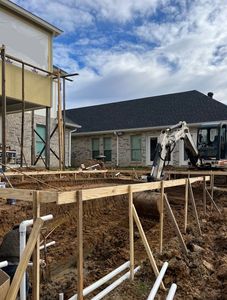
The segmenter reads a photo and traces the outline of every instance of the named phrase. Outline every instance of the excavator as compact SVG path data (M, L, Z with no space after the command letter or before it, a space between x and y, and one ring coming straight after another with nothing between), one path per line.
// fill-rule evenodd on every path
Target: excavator
M175 125L162 130L157 142L154 157L153 164L151 168L151 172L145 176L142 176L142 179L149 182L163 180L164 176L163 172L167 163L170 159L170 156L179 140L183 140L186 154L187 154L190 164L193 168L200 169L221 169L227 166L227 125L224 123L208 124L199 128L197 135L197 148L194 142L188 126L184 120ZM135 198L135 205L142 214L146 216L149 211L157 212L157 198L161 197L152 192L142 192L144 193L137 194Z

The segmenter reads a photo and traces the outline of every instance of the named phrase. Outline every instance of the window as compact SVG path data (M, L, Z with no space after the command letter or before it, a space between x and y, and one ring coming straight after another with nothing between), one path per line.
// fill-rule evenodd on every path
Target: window
M44 144L43 140L46 141L46 127L45 125L41 125L37 124L36 126L36 130L39 135L39 137L36 133L36 155L39 155L45 145L45 142ZM41 154L44 155L45 155L45 151Z
M99 155L100 154L99 147L99 138L93 138L92 141L92 159L96 159Z
M131 136L131 161L141 161L141 136Z
M111 138L105 138L103 139L104 147L104 151L105 161L111 161L112 159L112 142Z

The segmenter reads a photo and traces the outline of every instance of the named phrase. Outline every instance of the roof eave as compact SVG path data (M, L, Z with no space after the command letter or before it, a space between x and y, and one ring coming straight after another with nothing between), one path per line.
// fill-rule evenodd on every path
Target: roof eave
M25 18L30 20L31 21L44 28L53 33L54 36L56 36L60 35L63 31L60 29L47 22L39 17L35 15L21 7L16 4L11 2L12 1L4 0L0 0L0 4L5 7L12 11L13 11Z
M135 128L119 129L115 129L103 131L99 131L81 132L77 132L72 135L75 136L84 136L93 135L108 134L112 134L115 132L136 132L154 130L161 130L164 128L169 128L167 127L174 125L172 124L168 124L170 125L158 126L151 127ZM218 121L205 122L193 123L188 123L186 124L190 127L197 127L206 124L218 124L222 122L226 122L227 120L222 120Z

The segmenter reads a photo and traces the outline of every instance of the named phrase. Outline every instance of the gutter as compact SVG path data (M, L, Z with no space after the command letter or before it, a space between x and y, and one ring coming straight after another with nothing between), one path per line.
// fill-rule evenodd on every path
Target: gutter
M111 134L126 132L134 132L145 131L156 130L160 130L160 131L165 128L167 128L173 125L172 123L171 125L167 125L154 127L149 127L135 128L119 129L115 129L103 131L99 131L81 132L81 133L79 132L73 135L73 137L80 136L94 135L107 134ZM194 127L212 124L218 124L222 122L226 122L227 120L222 120L218 121L205 122L197 123L188 123L186 124L190 127Z

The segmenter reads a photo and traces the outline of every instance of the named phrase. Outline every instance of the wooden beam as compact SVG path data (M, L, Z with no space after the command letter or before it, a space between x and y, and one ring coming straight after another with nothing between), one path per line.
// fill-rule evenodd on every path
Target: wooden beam
M202 235L200 224L197 210L195 201L193 192L192 187L190 181L189 183L189 187L190 197L192 204L192 206L195 217L199 232L200 235Z
M32 299L35 300L39 300L40 294L40 248L39 250L40 244L40 234L38 234L37 239L36 245L33 254L33 260L32 279L33 277L32 284ZM40 219L40 206L39 195L39 191L35 191L37 192L34 192L33 209L33 217L34 223L39 217Z
M33 251L36 244L37 239L40 233L40 231L44 222L41 218L38 218L35 223L34 225L31 233L26 246L24 250L15 274L11 284L5 300L15 300L17 296L19 288L23 275L26 270L29 261L31 257Z
M206 191L211 201L211 202L219 214L221 215L221 212L217 206L211 195L207 189L206 187Z
M162 180L161 185L161 189L160 206L160 254L162 254L163 246L163 233L164 217L164 183Z
M188 214L188 188L189 182L188 184L188 179L185 179L185 211L184 226L184 230L185 234L187 232L187 228Z
M130 248L130 279L133 280L134 280L134 264L135 266L134 259L134 230L133 213L133 197L132 188L130 185L129 187L128 199L129 203L129 230Z
M19 189L6 188L4 189L0 189L0 197L3 198L13 198L17 200L31 201L32 203L33 199L33 195L34 191L33 190Z
M82 195L82 191L78 191L77 206L77 239L78 249L77 268L77 288L78 300L83 300L83 206Z
M168 214L174 226L175 231L177 235L183 250L187 255L188 251L184 241L178 225L172 210L168 200L166 194L164 194L164 199L166 206Z
M203 184L203 206L204 214L206 214L206 182L204 177Z
M159 273L159 271L154 258L153 254L151 250L148 242L144 231L141 223L134 205L132 206L133 212L133 216L138 229L144 246L151 264L151 265L156 277L158 277ZM162 289L166 290L165 289L165 287L162 281L161 287L162 285Z

